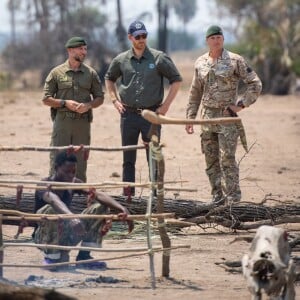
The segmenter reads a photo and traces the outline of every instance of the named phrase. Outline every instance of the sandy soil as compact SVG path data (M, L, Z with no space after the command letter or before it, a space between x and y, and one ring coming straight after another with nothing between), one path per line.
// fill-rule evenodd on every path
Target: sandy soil
M182 249L171 252L170 279L161 279L161 254L155 254L155 272L157 288L152 290L151 285L148 256L143 256L109 261L108 258L121 255L113 253L95 253L94 256L107 261L109 269L102 272L78 270L71 272L50 272L46 270L30 268L4 268L4 277L22 284L30 275L43 276L42 282L66 294L82 299L97 299L101 298L116 299L209 299L250 299L242 274L230 274L214 263L225 260L239 260L250 246L245 242L229 243L238 235L245 235L250 233L239 232L235 234L221 227L213 229L190 228L179 234L171 236L173 245L182 244L190 245L191 249ZM271 194L273 198L283 201L300 201L300 100L295 96L283 97L261 96L256 104L240 113L247 131L248 143L252 146L250 153L245 156L241 145L236 156L240 162L241 187L244 201L260 202L266 195ZM48 108L41 104L41 92L16 92L0 92L0 102L1 146L18 146L25 145L48 146L50 141L51 125ZM204 170L204 158L200 151L199 127L193 136L187 136L183 126L171 125L163 127L162 142L166 144L164 151L166 166L165 180L187 180L183 187L197 188L197 193L180 192L178 199L190 199L209 201L210 197L209 185ZM5 152L1 151L0 156L0 179L33 179L38 180L48 174L48 152ZM94 121L92 127L92 145L104 147L120 146L119 117L107 98L104 105L94 111ZM106 180L121 180L110 175L115 172L121 175L121 152L94 152L90 156L88 168L88 181L99 182ZM10 247L5 249L4 261L8 263L33 264L41 264L42 254L35 248L20 248ZM145 236L139 233L126 236L124 231L118 238L107 238L102 247L115 248L143 247L147 244ZM187 82L186 82L169 112L169 116L184 117L187 98ZM147 181L147 167L144 151L139 151L137 167L137 179L142 182ZM3 229L5 241L12 241L18 227L5 225ZM99 275L120 281L116 283L107 283L85 282L89 278L96 279ZM26 241L30 241L31 229L27 227L19 239ZM153 239L153 245L161 245L156 234ZM107 192L116 195L122 191L117 189ZM15 193L1 187L1 193ZM171 191L165 195L169 198L176 196ZM143 196L149 193L145 190L138 190ZM300 288L296 288L300 300ZM70 256L75 257L76 253L72 251Z

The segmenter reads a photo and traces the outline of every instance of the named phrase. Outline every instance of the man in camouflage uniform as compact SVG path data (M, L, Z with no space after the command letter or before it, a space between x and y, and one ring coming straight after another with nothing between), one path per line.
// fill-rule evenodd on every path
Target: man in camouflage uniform
M221 117L236 116L238 112L254 103L260 94L262 87L261 82L257 75L240 55L230 52L223 48L224 40L222 29L218 26L214 25L209 27L206 33L206 41L210 50L195 61L193 81L192 81L186 113L187 119L195 119L201 103L201 118L208 119ZM241 192L239 184L239 169L235 159L238 138L240 135L245 145L245 137L243 134L243 128L241 124L230 124L228 125L206 125L202 126L201 140L202 152L204 153L206 162L206 172L208 176L212 190L213 200L216 204L235 202L240 201L241 197ZM246 84L246 91L238 100L238 85L240 79ZM189 135L194 132L192 125L187 125L186 130Z
M51 221L46 219L38 224L33 235L34 239L37 244L44 244L68 246L74 246L81 242L82 247L101 247L102 238L110 228L111 220L106 221L97 219L69 219L58 221ZM48 190L37 190L35 194L35 212L39 214L72 214L70 208L74 193L86 195L90 193L86 190L58 190L51 188ZM68 154L66 150L59 151L55 159L55 171L53 175L47 178L42 181L57 182L63 182L82 183L81 180L75 177L77 164L77 157L73 154ZM108 195L100 192L93 193L89 196L93 196L90 204L87 208L83 210L82 214L89 214L98 215L107 213L108 208L112 208L116 210L120 211L119 217L124 220L128 214L128 210ZM69 261L69 251L65 250L51 249L44 249L44 264L51 264ZM101 268L105 267L105 262L88 262L79 264L80 267L91 268ZM78 254L76 260L81 261L92 259L90 252L81 250ZM133 223L129 221L129 231L132 230Z
M100 106L104 100L104 95L99 77L95 70L83 62L87 53L87 43L82 37L72 37L67 42L65 46L68 53L68 58L66 62L52 69L46 79L44 87L44 95L43 100L44 104L51 107L51 115L53 122L53 129L51 141L51 146L86 145L90 145L90 131L92 119L92 109ZM78 170L77 177L86 182L86 173L88 152L83 154L81 151L76 154L78 161ZM50 176L54 171L54 161L55 153L50 153Z

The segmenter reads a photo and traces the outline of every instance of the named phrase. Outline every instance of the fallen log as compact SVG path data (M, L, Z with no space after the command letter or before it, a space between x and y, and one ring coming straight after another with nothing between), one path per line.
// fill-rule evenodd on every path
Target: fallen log
M209 211L212 205L207 203L198 201L190 200L186 200L164 199L164 212L174 212L177 217L183 218L187 218L200 215ZM23 212L30 213L34 212L34 193L23 193L22 198L19 202L19 208L16 200L16 195L12 194L5 194L7 195L0 194L0 209L19 210ZM146 214L147 203L148 197L131 197L131 201L129 205L126 196L117 195L112 197L124 206L127 207L131 214ZM72 212L77 214L82 212L86 206L87 200L86 196L75 194L72 203L71 208ZM153 202L152 209L153 213L157 212L157 202L156 197Z
M300 203L285 202L279 202L275 205L258 204L246 202L235 203L232 205L216 207L209 203L195 200L179 199L174 199L166 198L164 201L164 213L175 213L175 217L187 222L186 226L190 226L191 223L198 224L212 223L235 229L247 230L256 228L266 223L272 225L286 223L300 223ZM0 194L0 209L19 210L23 212L30 213L34 212L34 193L23 193L18 207L15 194L6 195ZM125 207L127 207L131 214L145 214L147 206L147 197L131 197L130 205L127 201L127 197L119 195L111 196ZM86 206L86 197L75 193L72 204L71 209L76 214L80 213ZM155 197L152 206L152 212L157 213L157 200ZM8 222L4 220L4 224L19 225L15 222Z

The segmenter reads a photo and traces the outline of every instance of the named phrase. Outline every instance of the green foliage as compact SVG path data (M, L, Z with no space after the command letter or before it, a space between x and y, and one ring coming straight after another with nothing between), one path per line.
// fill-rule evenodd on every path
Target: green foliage
M291 89L291 85L295 74L299 75L300 36L300 24L299 20L300 10L300 4L299 0L254 0L250 1L220 0L216 0L217 5L221 7L233 18L239 19L239 26L235 29L238 36L238 44L233 47L239 53L248 57L252 62L259 75L263 82L265 92L274 93L288 93Z
M70 35L89 35L99 28L102 28L107 22L107 16L104 15L99 12L96 8L88 7L84 7L84 8L76 10L70 13L68 17L68 21L67 25L69 28Z
M191 0L185 1L179 0L175 0L170 3L174 8L175 12L179 18L180 19L182 20L183 24L187 24L195 15L197 7L196 6L196 0Z
M295 74L299 77L300 77L300 57L296 57L293 61L292 69Z
M6 61L10 62L10 66L15 70L19 72L30 69L42 69L42 73L41 84L51 68L64 60L66 56L66 52L64 46L67 39L72 36L82 36L88 41L89 57L94 63L95 68L101 65L102 59L101 55L105 55L111 51L106 49L107 39L105 31L105 26L108 17L101 13L98 9L91 6L80 5L67 5L67 2L56 2L48 1L43 3L43 11L39 9L39 14L45 13L42 19L37 17L36 21L31 21L33 31L22 39L18 39L17 43L8 45L3 51L2 54ZM41 25L38 31L37 25Z
M0 91L7 89L9 89L11 87L12 81L10 74L9 74L5 72L0 72Z

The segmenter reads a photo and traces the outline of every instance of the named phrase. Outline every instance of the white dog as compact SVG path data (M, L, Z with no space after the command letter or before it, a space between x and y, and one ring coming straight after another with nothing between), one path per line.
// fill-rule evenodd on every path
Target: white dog
M295 268L292 260L290 257L290 248L287 237L288 236L287 232L282 229L269 226L261 226L257 231L251 245L249 254L244 255L242 259L242 264L243 274L247 281L248 287L252 295L252 300L261 300L262 292L264 292L273 300L295 300L295 294L294 284L295 276Z

